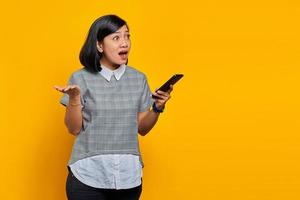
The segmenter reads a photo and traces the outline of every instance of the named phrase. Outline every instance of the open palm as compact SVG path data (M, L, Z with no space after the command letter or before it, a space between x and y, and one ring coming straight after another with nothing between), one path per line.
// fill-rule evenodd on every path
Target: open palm
M77 85L73 85L61 86L63 87L55 85L54 88L58 91L63 92L61 93L66 93L71 97L76 97L80 95L80 87Z

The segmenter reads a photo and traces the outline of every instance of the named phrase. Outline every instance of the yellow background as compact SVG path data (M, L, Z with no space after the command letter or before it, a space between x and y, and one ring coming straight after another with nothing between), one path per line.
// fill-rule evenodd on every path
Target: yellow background
M60 0L42 1L33 0L23 1L1 1L0 16L1 23L0 39L1 85L0 200L55 200L66 199L65 192L66 164L69 158L74 137L68 134L63 122L65 108L59 104L60 94L52 88L54 84L64 85L72 72L80 68L78 55L91 23L100 15L115 13L128 21L132 38L132 49L129 59L130 65L144 72L147 76L152 90L158 87L174 73L184 73L185 77L175 86L172 97L154 129L145 137L140 137L140 143L145 164L142 200L195 199L216 200L238 200L253 199L258 200L300 199L300 184L299 85L300 43L299 34L300 6L299 1L222 1L218 0L210 1L187 0L183 1L148 1L128 0L102 1L98 0L80 1Z

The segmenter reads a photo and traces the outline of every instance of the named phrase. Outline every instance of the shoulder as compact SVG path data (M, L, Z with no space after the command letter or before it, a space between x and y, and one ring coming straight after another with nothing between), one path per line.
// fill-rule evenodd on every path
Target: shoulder
M142 72L131 66L128 66L127 64L126 69L131 76L134 76L140 79L146 79L146 77L145 73Z
M82 67L76 70L71 74L71 78L76 80L80 80L85 79L85 77L89 76L93 76L97 73L93 73L87 70L86 68Z

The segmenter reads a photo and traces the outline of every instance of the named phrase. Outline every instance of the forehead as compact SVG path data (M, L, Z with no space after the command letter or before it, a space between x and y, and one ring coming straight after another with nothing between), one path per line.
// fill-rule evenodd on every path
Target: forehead
M123 25L123 26L119 28L116 32L112 33L113 34L124 33L129 32L127 25Z

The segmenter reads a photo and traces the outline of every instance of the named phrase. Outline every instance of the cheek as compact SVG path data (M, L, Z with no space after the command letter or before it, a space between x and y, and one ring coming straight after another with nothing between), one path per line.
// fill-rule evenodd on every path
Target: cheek
M107 49L108 53L111 54L117 54L118 52L118 46L116 45L112 45L114 44L110 45Z
M104 51L106 56L110 58L115 57L118 53L118 52L115 48L111 47L110 48L106 48Z
M112 54L116 48L116 44L113 43L115 42L104 40L103 48L104 52L108 55L108 54Z

